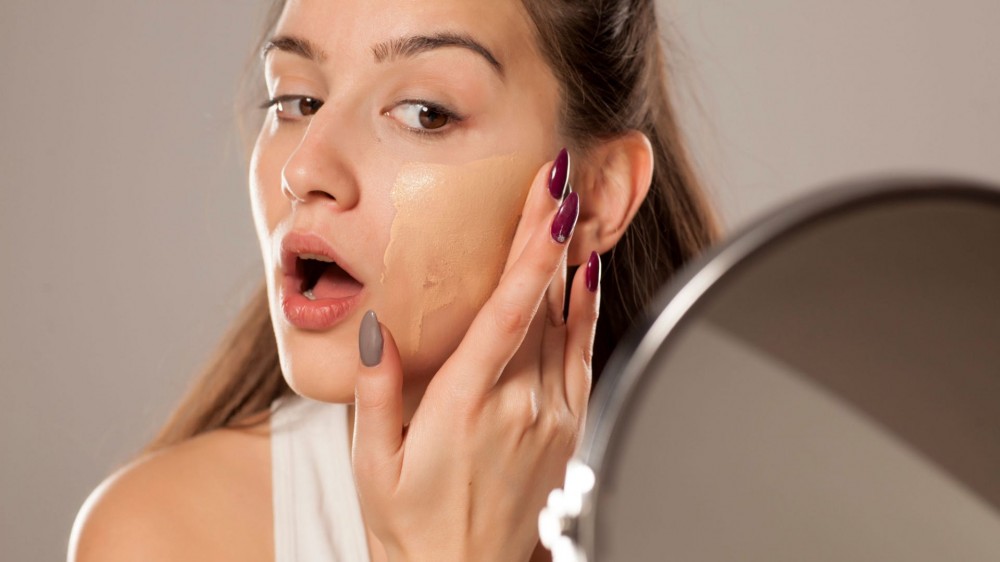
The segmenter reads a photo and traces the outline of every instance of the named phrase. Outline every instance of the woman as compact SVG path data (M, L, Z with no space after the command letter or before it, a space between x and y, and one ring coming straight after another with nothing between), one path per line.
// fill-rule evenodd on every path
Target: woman
M591 379L658 286L716 236L713 220L692 173L670 104L652 0L418 0L404 3L334 0L279 1L261 49L268 100L250 163L250 195L265 268L265 286L247 308L217 356L144 455L105 481L83 505L71 538L71 560L285 560L311 527L327 541L299 558L369 557L373 560L524 560L545 555L538 547L536 519L550 489L559 485L584 423ZM350 457L359 504L318 501L316 516L285 522L285 484L323 488L350 475L300 471L294 456L278 458L278 439L330 456L327 469ZM338 420L345 427L306 440L294 430L278 434L276 417ZM361 536L361 546L352 551L343 546ZM336 448L353 434L352 447Z

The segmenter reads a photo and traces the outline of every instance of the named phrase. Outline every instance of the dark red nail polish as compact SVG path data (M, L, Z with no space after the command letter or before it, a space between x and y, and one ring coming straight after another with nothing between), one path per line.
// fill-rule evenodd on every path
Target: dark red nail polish
M552 223L551 230L552 238L559 243L565 243L570 237L576 224L579 214L579 195L575 192L571 192L562 203L559 208Z
M593 251L587 263L585 274L585 280L587 289L591 292L596 292L600 283L601 273L601 263L599 255L594 251Z
M564 147L559 153L555 160L550 174L549 187L550 194L557 200L561 200L565 197L568 184L568 180L570 168L570 158L567 150Z

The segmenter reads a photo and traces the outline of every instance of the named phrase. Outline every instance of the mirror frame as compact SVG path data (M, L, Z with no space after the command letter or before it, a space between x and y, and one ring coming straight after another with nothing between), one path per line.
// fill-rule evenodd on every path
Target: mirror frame
M949 177L911 177L889 176L845 182L817 192L774 210L734 233L683 268L655 297L643 318L639 319L615 350L592 393L584 434L576 453L568 465L566 489L558 490L561 505L566 503L561 498L567 496L574 509L559 509L550 498L549 517L556 516L562 536L572 541L578 553L592 560L596 552L596 504L600 494L602 478L613 459L607 458L607 452L621 426L622 415L637 394L641 392L649 378L643 376L652 360L664 344L669 347L673 340L672 335L684 329L705 298L723 283L732 271L775 244L818 223L865 207L898 201L935 199L964 200L1000 206L1000 187L979 181ZM585 473L583 489L579 484L570 484L573 478L580 479L581 470ZM546 518L544 510L540 522L540 529Z

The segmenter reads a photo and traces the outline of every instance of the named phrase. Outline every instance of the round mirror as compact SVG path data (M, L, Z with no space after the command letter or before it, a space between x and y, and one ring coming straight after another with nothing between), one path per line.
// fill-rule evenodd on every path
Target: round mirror
M613 358L594 392L583 442L567 473L566 486L554 492L539 521L542 538L559 560L801 561L806 560L1000 561L1000 189L951 180L892 180L836 188L775 213L711 252L665 290L649 317Z

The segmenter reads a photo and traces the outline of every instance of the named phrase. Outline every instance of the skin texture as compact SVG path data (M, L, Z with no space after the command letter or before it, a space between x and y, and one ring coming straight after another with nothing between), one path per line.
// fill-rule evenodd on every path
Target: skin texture
M273 562L274 557L269 428L265 421L248 430L223 429L205 433L157 453L143 457L115 472L93 491L80 510L69 541L68 562L122 562L140 559L149 562L218 561Z
M531 177L521 155L513 154L482 159L458 166L417 163L405 163L397 176L391 198L396 211L384 260L383 285L392 285L393 279L407 279L421 283L421 291L390 294L389 310L405 311L400 315L410 320L396 332L398 343L405 356L414 358L409 363L411 370L424 371L439 365L443 350L438 348L437 329L456 317L471 318L482 306L498 280L504 264L497 254L505 253L513 236ZM524 191L511 187L519 185L525 186ZM481 213L483 208L494 212Z
M530 26L517 2L482 3L465 1L369 3L291 0L274 33L307 38L331 56L319 64L292 53L272 49L264 65L270 97L294 94L322 99L325 107L308 118L287 110L284 121L272 107L257 140L250 167L250 193L268 281L272 313L284 376L296 392L324 402L352 402L354 395L354 366L358 363L357 330L364 311L372 308L400 340L407 380L407 410L411 415L431 375L458 344L477 308L495 287L510 247L510 238L532 175L562 147L556 133L558 90L554 76L534 49ZM314 231L327 240L364 285L363 300L351 315L326 332L302 331L284 320L276 293L280 277L276 243L289 230ZM467 33L489 49L504 67L502 76L481 56L465 48L449 47L376 63L370 46L392 38L445 31ZM422 294L430 268L444 267L474 280L457 307L432 299L413 307L412 296ZM414 134L413 108L400 100L422 99L446 106L464 118L437 129L433 137ZM423 232L390 242L393 227L413 230L419 220ZM419 189L418 169L431 174L435 189ZM492 243L456 246L450 242L466 238L482 241L489 237ZM475 199L469 195L485 189L500 195ZM433 316L434 330L419 330L428 315ZM462 214L476 219L463 223L448 219ZM414 268L423 268L423 275L399 275ZM403 191L412 195L407 201L398 198Z
M264 63L269 96L304 95L324 102L312 116L270 108L256 143L249 172L251 202L265 270L282 370L294 390L313 399L354 404L352 457L373 560L519 560L547 558L537 547L536 518L549 490L559 484L584 422L590 386L590 359L600 294L586 290L582 273L567 281L566 266L584 263L593 251L603 253L615 244L648 190L652 159L648 139L635 132L601 143L574 159L571 182L581 201L580 221L567 244L553 243L549 231L559 203L548 194L549 162L567 142L556 134L559 109L558 83L536 49L530 25L518 1L416 0L399 1L291 0L275 33L306 38L328 56L321 62L273 49ZM269 436L266 419L249 430L215 430L135 462L108 478L81 507L70 543L70 561L269 560L273 552ZM350 316L326 332L302 331L284 321L277 298L277 240L289 230L312 231L325 238L364 286L363 301ZM486 46L504 67L502 76L479 55L455 46L375 63L371 45L403 35L464 32ZM411 99L427 100L447 107L463 117L430 136L415 134ZM358 329L366 309L377 311L385 344L380 364L366 368L359 361ZM568 319L563 323L563 302L571 285ZM461 278L461 296L450 289Z

